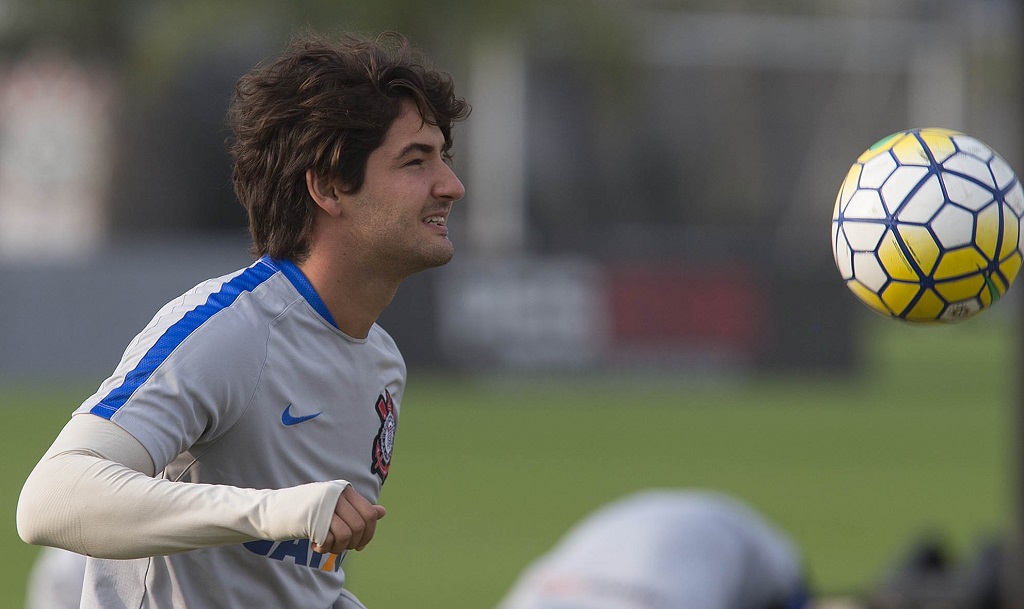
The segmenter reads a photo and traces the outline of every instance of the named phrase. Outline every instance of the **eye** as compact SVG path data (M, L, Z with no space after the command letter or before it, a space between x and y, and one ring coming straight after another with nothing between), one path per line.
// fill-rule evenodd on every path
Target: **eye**
M412 159L407 162L403 165L406 167L422 165L424 163L423 159Z

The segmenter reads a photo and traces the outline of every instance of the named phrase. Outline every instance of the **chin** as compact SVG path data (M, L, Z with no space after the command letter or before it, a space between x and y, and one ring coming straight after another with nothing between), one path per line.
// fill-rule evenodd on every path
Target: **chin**
M434 249L429 255L433 259L434 263L430 266L441 266L448 263L454 256L454 245L446 239L443 245Z
M415 262L409 265L412 268L404 275L410 275L418 272L446 265L454 256L454 248L449 247L447 248L437 248L431 251L422 253Z
M454 256L454 249L450 248L447 252L440 254L433 258L432 262L428 268L442 266L446 264L451 261Z

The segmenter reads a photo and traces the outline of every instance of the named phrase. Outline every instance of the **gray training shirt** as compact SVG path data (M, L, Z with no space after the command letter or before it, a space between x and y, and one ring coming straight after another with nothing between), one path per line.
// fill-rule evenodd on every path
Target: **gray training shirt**
M284 488L317 481L344 479L371 502L376 502L389 468L407 370L393 339L376 324L364 340L344 335L306 278L294 264L265 257L245 269L204 283L163 307L144 330L130 343L115 371L76 412L103 416L132 434L148 450L159 477L177 481L263 489ZM342 556L312 552L308 538L290 541L260 540L138 560L89 560L82 608L188 608L291 607L330 608L343 593Z

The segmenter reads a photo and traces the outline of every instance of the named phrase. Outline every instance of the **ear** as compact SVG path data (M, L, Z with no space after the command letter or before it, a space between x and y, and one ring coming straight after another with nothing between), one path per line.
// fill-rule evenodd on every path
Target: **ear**
M341 192L334 181L315 174L312 168L306 171L305 178L308 191L311 197L318 206L331 216L336 217L341 214Z

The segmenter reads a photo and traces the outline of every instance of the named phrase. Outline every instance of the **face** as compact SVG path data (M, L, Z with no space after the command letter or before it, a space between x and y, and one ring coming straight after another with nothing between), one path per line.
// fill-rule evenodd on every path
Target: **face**
M389 129L382 144L368 156L364 185L358 192L347 196L352 229L358 233L363 253L367 254L369 263L380 266L374 270L400 278L428 268L445 264L453 257L454 249L448 238L447 222L453 204L465 194L464 186L442 157L444 139L440 129L423 121L414 103L405 100L399 115Z

